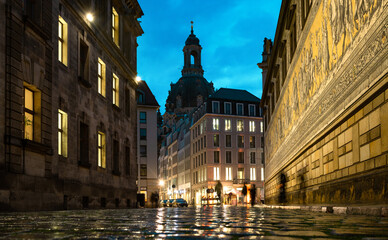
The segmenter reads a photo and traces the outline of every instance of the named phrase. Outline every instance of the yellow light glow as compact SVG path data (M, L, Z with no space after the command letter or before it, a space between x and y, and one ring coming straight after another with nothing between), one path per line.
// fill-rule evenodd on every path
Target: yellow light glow
M94 18L93 14L89 13L86 14L86 18L89 22L93 22Z
M159 186L164 186L164 180L159 180Z
M140 82L141 81L141 77L140 76L136 76L136 79L135 77L136 82Z

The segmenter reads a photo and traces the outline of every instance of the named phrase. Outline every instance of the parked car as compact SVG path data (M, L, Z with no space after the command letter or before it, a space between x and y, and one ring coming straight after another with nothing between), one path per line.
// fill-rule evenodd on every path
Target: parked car
M169 200L160 200L159 202L159 206L162 207L167 207L167 201Z
M172 207L173 205L173 203L175 199L171 199L167 200L167 205L168 207Z
M173 202L172 206L179 207L188 207L188 205L187 201L181 198L177 198L179 199L175 199Z

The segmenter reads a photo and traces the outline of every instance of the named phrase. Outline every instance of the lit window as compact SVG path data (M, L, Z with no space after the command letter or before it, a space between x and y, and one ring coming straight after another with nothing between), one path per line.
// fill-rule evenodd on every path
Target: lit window
M147 176L147 164L140 164L140 176L145 177Z
M119 106L119 78L114 74L113 73L112 84L113 94L112 98L113 102L114 105Z
M243 115L244 114L243 109L243 104L241 103L237 103L237 115Z
M60 155L64 157L67 157L67 135L68 130L67 125L67 114L64 112L60 110L58 110L58 155Z
M229 119L225 119L225 131L231 131L231 120Z
M220 168L218 167L214 167L214 179L212 180L220 180Z
M61 16L59 16L58 23L58 60L64 64L65 65L67 65L67 34L67 24Z
M105 134L101 132L98 132L98 166L102 168L106 168L105 149L106 149L105 142Z
M250 168L250 180L252 181L256 181L256 168Z
M147 117L146 112L140 112L140 117L139 115L140 119L140 123L146 123L147 121Z
M232 180L232 168L230 167L226 167L226 176L225 180L228 181Z
M24 138L29 140L33 140L34 138L34 113L35 115L34 108L34 92L27 88L25 88L24 91Z
M219 130L219 119L217 118L213 118L213 130Z
M249 131L251 132L255 132L255 122L253 121L249 121Z
M224 113L227 114L231 114L232 112L231 107L231 103L229 102L225 102L224 105Z
M106 80L105 71L105 67L106 67L104 62L99 58L98 61L98 93L99 93L103 96L105 96L105 78Z
M260 132L263 133L263 122L260 122Z
M119 16L117 12L113 6L112 8L112 38L114 42L118 47L119 45Z
M213 101L212 103L213 113L219 113L219 102L217 101Z
M200 125L200 134L203 134L203 122L201 122Z
M264 169L262 166L261 171L261 181L264 181Z
M237 179L244 179L244 168L238 168L237 175Z
M250 136L249 138L250 144L250 148L255 148L255 136Z
M244 128L243 121L244 120L237 120L237 131L242 132Z

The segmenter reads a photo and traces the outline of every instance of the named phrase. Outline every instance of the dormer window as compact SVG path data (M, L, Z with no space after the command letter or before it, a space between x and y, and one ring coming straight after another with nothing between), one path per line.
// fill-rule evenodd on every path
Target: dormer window
M243 104L241 103L237 103L237 115L243 115L244 114L243 109Z
M220 112L219 109L220 111L219 102L217 101L213 101L212 104L212 112L215 113L219 113Z
M145 102L145 98L143 93L139 92L138 95L138 103L141 104Z

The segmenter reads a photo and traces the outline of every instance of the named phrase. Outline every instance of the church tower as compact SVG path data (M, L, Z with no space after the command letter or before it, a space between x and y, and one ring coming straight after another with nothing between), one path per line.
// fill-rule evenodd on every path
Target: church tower
M182 76L176 84L171 83L171 88L166 103L166 109L165 120L173 118L177 120L190 112L196 107L202 104L214 91L213 83L210 83L203 77L204 71L201 64L201 52L202 48L199 42L199 40L194 33L193 26L193 22L191 22L191 33L186 40L183 50L184 56L184 65L182 71Z

